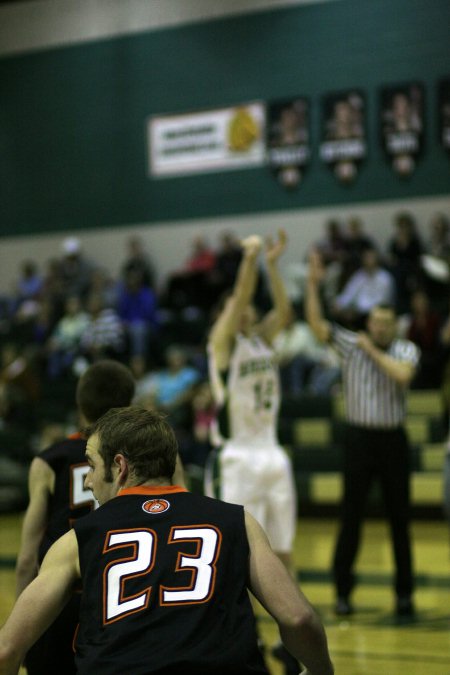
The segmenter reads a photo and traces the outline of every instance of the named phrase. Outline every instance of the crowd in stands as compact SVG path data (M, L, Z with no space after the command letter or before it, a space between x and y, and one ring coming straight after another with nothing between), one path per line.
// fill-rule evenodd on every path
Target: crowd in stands
M118 279L113 279L100 265L86 256L77 237L66 238L60 255L51 259L42 271L33 259L22 261L14 293L2 296L0 330L1 357L0 386L0 427L19 425L35 433L40 423L31 412L42 388L63 381L73 381L92 362L103 357L114 358L130 365L137 380L137 400L164 410L177 430L185 461L202 465L209 451L208 430L215 416L208 387L205 342L218 299L232 287L241 258L238 235L225 231L213 247L204 236L196 236L187 259L167 277L161 289L156 286L153 262L140 237L130 236ZM323 294L328 317L352 329L363 328L366 315L374 304L394 304L399 315L399 332L414 341L422 351L421 367L413 386L417 388L441 388L450 405L450 221L444 214L436 214L430 222L427 239L419 234L414 217L408 212L394 213L392 237L381 246L365 231L363 221L354 217L343 223L335 219L325 223L325 232L315 243L327 268ZM316 342L303 317L301 278L291 294L295 309L290 323L276 341L283 389L288 394L330 395L339 382L340 373L335 354ZM268 298L261 273L256 298L260 310L266 309Z

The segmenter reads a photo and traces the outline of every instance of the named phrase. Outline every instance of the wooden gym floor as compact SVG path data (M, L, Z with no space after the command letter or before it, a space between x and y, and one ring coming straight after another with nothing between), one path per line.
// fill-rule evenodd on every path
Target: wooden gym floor
M414 521L412 528L417 584L416 600L417 616L410 620L398 620L393 613L394 600L391 585L391 553L387 527L384 521L367 521L357 567L360 580L353 597L356 613L347 620L335 618L332 609L334 597L329 575L329 566L336 534L337 522L331 519L305 519L299 521L295 549L295 562L302 589L319 612L325 625L337 675L450 675L450 541L448 524L442 521ZM0 624L4 621L14 601L14 563L19 544L21 514L0 515ZM261 612L261 634L269 647L278 640L274 622ZM272 675L282 675L282 671L277 663L269 659Z

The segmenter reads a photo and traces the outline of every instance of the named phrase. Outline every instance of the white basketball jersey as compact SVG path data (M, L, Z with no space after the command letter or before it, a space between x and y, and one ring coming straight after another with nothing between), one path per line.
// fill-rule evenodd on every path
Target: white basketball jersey
M214 367L214 362L210 359L210 371L212 388L217 403L225 407L222 413L226 412L228 429L226 436L236 444L265 446L277 444L276 426L280 401L280 388L278 371L274 358L274 351L258 336L246 337L238 334L230 361L226 383Z

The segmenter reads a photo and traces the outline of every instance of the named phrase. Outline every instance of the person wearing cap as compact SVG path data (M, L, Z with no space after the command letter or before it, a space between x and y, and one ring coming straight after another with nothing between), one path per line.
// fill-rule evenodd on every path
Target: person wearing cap
M90 290L91 280L94 269L94 264L83 255L80 238L71 236L64 239L62 243L62 257L60 263L60 270L63 283L65 297L72 296L77 296L81 298L85 298Z

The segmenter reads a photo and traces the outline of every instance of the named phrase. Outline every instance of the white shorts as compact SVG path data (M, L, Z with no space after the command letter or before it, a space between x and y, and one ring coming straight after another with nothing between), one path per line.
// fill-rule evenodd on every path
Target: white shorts
M210 457L210 461L206 471L205 491L207 495L218 498L224 501L242 505L263 527L275 552L288 554L291 550L296 528L296 492L290 460L282 447L276 445L259 449L239 446L230 441Z

